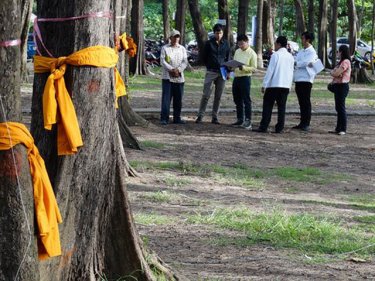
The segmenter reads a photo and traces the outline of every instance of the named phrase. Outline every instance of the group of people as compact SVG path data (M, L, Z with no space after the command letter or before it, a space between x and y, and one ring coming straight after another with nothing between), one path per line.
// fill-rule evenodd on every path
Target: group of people
M275 43L275 51L272 55L262 84L263 102L262 117L258 128L252 128L252 103L250 95L251 83L251 76L257 68L257 56L249 44L249 38L244 34L239 34L237 38L237 48L232 59L238 64L234 69L227 69L225 78L222 69L230 59L230 45L223 37L224 27L217 23L213 28L214 36L205 42L202 56L206 69L202 96L197 117L195 123L202 123L211 93L214 92L211 123L220 124L218 117L220 102L230 71L234 71L234 78L232 86L233 99L236 106L237 119L232 125L262 133L267 132L271 119L273 107L276 101L278 112L277 122L274 133L282 133L284 129L286 104L288 95L294 81L300 109L300 123L291 129L310 131L311 111L311 91L315 75L309 68L313 68L318 58L312 43L314 39L314 34L305 31L301 37L303 48L295 58L287 50L288 42L286 36L279 36ZM162 47L160 60L163 68L162 77L162 85L161 124L166 126L169 122L170 104L173 99L173 123L178 124L186 123L181 117L182 98L184 90L184 71L188 64L186 51L184 47L179 44L180 34L178 30L173 30L170 36L170 43ZM339 62L331 72L332 80L328 88L334 93L337 116L336 128L331 132L340 135L346 135L347 121L345 100L349 92L349 85L351 74L351 66L349 48L345 45L340 45L338 52Z

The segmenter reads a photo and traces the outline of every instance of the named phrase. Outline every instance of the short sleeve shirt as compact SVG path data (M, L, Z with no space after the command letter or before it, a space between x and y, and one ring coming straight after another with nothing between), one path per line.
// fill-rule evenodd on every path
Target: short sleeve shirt
M335 83L348 83L350 82L351 74L351 64L349 60L347 59L346 59L343 61L338 65L335 67L337 68L341 67L344 71L341 75L340 77L334 77L332 82Z

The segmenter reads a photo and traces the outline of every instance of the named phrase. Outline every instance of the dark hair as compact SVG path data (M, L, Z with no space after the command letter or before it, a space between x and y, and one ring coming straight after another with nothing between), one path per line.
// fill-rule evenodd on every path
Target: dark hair
M282 46L280 47L284 47L284 49L287 45L288 40L287 39L285 36L280 36L276 39L276 43L280 44Z
M219 24L215 24L213 27L213 32L223 31L223 25Z
M311 44L314 40L314 34L310 32L306 32L308 31L304 32L301 34L301 38L303 36L307 41L308 39Z
M346 59L351 60L349 48L347 45L340 45L339 50L340 53L341 51L341 56L340 60L339 64L340 63Z
M243 41L248 42L249 40L248 36L245 34L239 34L237 37L237 43L239 41Z

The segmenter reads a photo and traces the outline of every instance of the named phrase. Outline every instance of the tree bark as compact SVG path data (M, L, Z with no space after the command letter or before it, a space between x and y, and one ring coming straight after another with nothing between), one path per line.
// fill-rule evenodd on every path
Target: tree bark
M167 43L168 43L169 37L170 28L169 17L169 0L163 0L162 3L163 22L163 30L164 42Z
M33 189L26 149L23 145L18 145L9 150L0 151L0 246L1 250L0 261L0 280L26 280L35 281L39 280L39 274L37 256L37 243L35 235L34 216L34 202ZM21 45L5 47L1 47L0 82L0 123L9 121L16 122L22 122L22 114L20 104L20 84L22 72L22 46L25 40L24 32L27 28L29 18L24 12L24 8L33 5L28 1L21 1L3 0L0 4L0 17L2 21L2 27L0 31L0 42L22 39Z
M262 33L262 41L263 45L267 45L273 47L274 43L274 36L273 19L274 19L273 15L272 0L267 0L263 2L263 12Z
M371 62L372 74L374 74L375 63L373 62L374 58L373 56L374 50L374 39L375 33L374 35L375 27L375 5L373 5L372 16L372 23L371 40L371 54L372 52L371 58Z
M29 77L26 65L27 61L27 40L29 29L29 20L31 15L32 9L33 1L27 0L22 0L21 5L22 9L21 7L22 22L26 23L22 27L21 37L20 38L22 42L21 47L21 54L22 58L21 65L21 81L25 81L28 82Z
M198 0L188 0L188 3L191 16L193 24L195 34L199 50L203 50L205 42L207 39L207 32L204 28L201 15L199 8L199 5ZM203 52L199 51L199 61L201 62L202 61L202 57Z
M230 19L230 15L228 3L228 0L218 0L218 9L219 19L223 19L227 22L226 23L224 31L224 36L222 37L229 41L229 43L231 47L234 45L233 35L232 33Z
M186 0L177 0L176 7L176 12L175 25L177 30L180 31L181 36L180 37L180 44L185 45L185 29L186 9Z
M59 206L64 221L60 228L62 251L62 256L45 262L41 266L41 280L50 280L51 276L56 280L96 280L100 278L112 279L130 275L138 280L155 280L143 255L141 243L134 224L125 187L125 167L127 163L120 136L114 105L114 73L112 68L81 67L70 67L65 76L69 92L74 93L73 99L84 143L76 155L56 157L56 133L45 133L43 128L42 109L42 94L46 79L46 75L35 74L32 113L32 125L34 137L47 162L51 177ZM89 46L101 45L113 47L113 20L106 18L92 18L80 20L54 23L48 22L40 24L45 44L56 57L65 56ZM38 17L48 18L77 16L92 13L92 11L109 11L111 2L90 0L78 2L73 5L67 0L39 0L37 10Z
M296 10L296 37L299 38L300 38L302 33L305 31L306 31L305 21L303 12L302 1L300 0L294 0L294 2Z
M347 0L347 4L349 23L349 34L348 38L350 49L351 56L354 52L357 46L357 26L358 20L356 10L355 1L353 0Z
M257 16L256 25L257 23L256 30L256 45L255 47L257 55L257 65L259 69L263 68L263 59L262 32L263 12L263 0L258 0L257 11Z
M143 20L144 4L144 0L132 0L131 23L131 33L134 39L134 40L138 47L137 51L137 55L133 58L130 59L130 73L134 74L143 75L149 74L145 61L144 37L144 27Z
M331 55L332 67L334 67L336 65L337 55L336 56L337 50L337 29L338 9L338 0L332 0L331 6L332 14L331 29L332 27L331 36L331 40L332 42L331 47L332 45L331 52L332 52Z
M314 33L315 28L314 13L314 0L308 0L308 31L312 33Z
M237 34L247 34L248 24L249 15L248 17L249 5L249 0L239 0L238 11L238 17L237 30Z
M327 49L326 45L327 41L327 26L328 22L327 13L327 0L320 0L320 11L319 22L319 26L318 31L319 29L318 38L318 56L321 60L324 66L325 64L326 66L327 59L326 61L327 53Z

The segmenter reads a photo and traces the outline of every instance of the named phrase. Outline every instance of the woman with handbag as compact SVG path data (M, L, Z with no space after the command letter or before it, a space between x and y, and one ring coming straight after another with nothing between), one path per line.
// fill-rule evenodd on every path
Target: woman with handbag
M349 47L346 45L341 45L338 50L338 54L340 61L334 69L330 73L333 79L328 88L334 93L335 101L335 109L337 113L337 122L335 130L330 132L340 135L345 135L347 128L347 119L345 103L346 98L349 92L349 85L351 74L351 60L349 52Z

